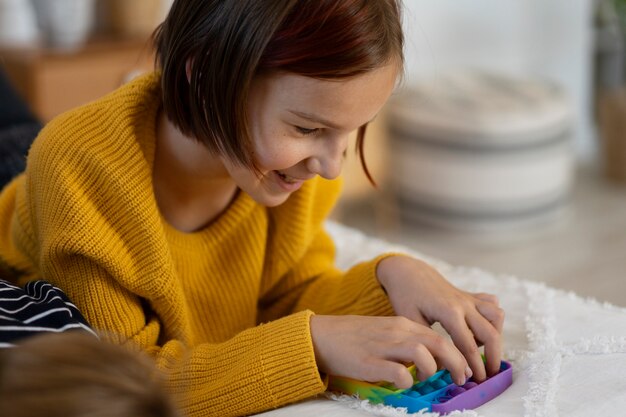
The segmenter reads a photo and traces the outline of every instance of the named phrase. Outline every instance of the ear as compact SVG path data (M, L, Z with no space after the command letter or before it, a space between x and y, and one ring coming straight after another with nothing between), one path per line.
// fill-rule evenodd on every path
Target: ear
M192 66L193 63L192 58L188 58L186 62L186 76L189 84L191 82Z

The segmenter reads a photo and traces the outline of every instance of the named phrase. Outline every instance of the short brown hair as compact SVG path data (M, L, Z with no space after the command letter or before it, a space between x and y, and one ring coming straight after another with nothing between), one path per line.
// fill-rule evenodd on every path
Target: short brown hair
M343 79L359 75L393 62L401 68L403 63L403 39L399 0L176 0L168 16L154 34L157 64L162 72L163 103L167 116L183 133L204 143L209 150L250 167L254 167L246 107L249 89L253 78L258 74L271 71L292 73L322 79ZM364 125L359 131L357 146L362 158L362 143L365 132ZM186 63L191 62L191 77L187 78Z
M17 346L0 350L0 416L27 417L182 417L162 387L157 371L151 360L139 352L102 341L87 333L74 331L63 333L45 333L27 339Z

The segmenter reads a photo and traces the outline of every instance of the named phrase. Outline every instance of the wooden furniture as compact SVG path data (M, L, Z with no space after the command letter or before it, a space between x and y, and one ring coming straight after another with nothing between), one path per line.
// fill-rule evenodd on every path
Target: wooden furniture
M65 52L48 49L28 49L0 50L0 66L4 69L16 88L30 105L32 109L43 121L47 121L66 110L96 99L110 92L139 73L150 70L153 66L153 55L149 42L142 40L117 40L108 38L92 41L78 51Z
M610 179L618 183L626 184L626 86L621 89L604 91L600 94L597 103L598 109L597 114L601 141L602 145L603 165L605 175Z

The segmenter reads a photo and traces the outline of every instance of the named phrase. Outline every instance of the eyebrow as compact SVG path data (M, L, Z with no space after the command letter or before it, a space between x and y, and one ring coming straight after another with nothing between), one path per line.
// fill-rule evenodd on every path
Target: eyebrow
M317 123L322 124L328 127L339 130L341 129L341 127L332 122L325 119L324 118L310 113L302 112L295 110L288 110L293 114L307 120ZM370 123L377 118L377 114L376 116L366 123Z
M339 130L340 128L338 125L319 116L312 114L295 110L288 110L293 114L307 120L317 123L322 124L331 128Z

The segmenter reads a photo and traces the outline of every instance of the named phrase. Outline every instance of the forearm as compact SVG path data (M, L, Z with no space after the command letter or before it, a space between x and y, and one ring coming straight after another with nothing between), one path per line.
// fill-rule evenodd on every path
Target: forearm
M355 265L347 271L343 272L333 267L331 262L327 261L321 262L314 257L309 257L297 266L274 287L272 292L265 294L260 303L259 322L267 321L309 308L317 314L334 315L344 315L348 314L357 315L384 316L392 315L393 311L386 294L376 276L376 267L379 261L389 255L383 255L375 259Z
M299 300L297 308L308 308L319 314L341 315L350 314L357 315L386 316L394 314L388 298L376 275L377 265L389 255L382 255L374 259L358 264L344 272L327 273L320 276L306 288Z
M188 350L178 341L172 340L160 348L152 347L159 366L166 373L168 387L189 417L226 416L248 415L274 408L319 394L326 388L317 369L310 333L310 312L302 312L270 323L246 330L226 342L217 344L202 344Z

